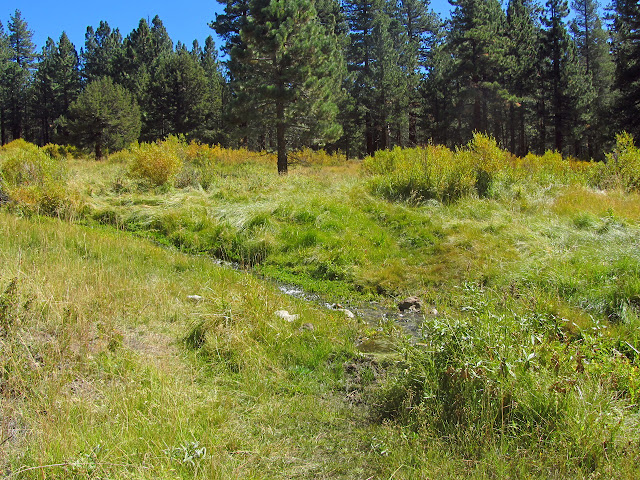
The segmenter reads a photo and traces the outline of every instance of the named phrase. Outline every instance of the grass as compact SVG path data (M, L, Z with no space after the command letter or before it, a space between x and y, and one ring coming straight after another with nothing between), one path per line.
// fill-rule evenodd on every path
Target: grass
M324 424L335 427L340 418L353 415L334 392L344 363L353 355L354 327L312 307L282 297L274 287L216 265L204 258L193 259L105 229L88 229L46 219L34 222L2 214L2 286L15 277L17 288L12 303L17 319L3 338L3 439L14 433L1 452L14 476L40 479L42 475L66 478L105 476L121 478L172 478L250 477L257 472L294 471L309 461L295 458L297 448L316 449L315 437ZM206 352L185 347L181 341L199 321L207 325ZM288 324L272 315L278 307L301 313L300 323ZM314 323L314 332L298 331L301 322ZM334 463L314 467L315 473L338 468ZM56 465L62 466L18 472L26 466ZM205 299L194 305L186 297L196 292ZM313 383L305 378L312 373Z
M484 173L464 183L467 192L455 198L419 195L394 186L410 177L394 172L363 170L360 163L306 151L289 177L277 176L267 157L194 145L177 152L186 170L176 175L174 185L152 186L131 176L126 151L108 162L64 161L71 216L44 217L14 201L0 211L0 354L2 407L0 461L8 478L633 478L639 475L640 325L640 230L636 192L594 184L596 167L563 162L555 153L537 158L491 157L497 146L480 137L466 151L442 153L443 157L482 158ZM391 309L398 298L411 294L421 296L427 311L419 338L408 339L392 321L364 324L321 306L282 295L272 280L293 284L357 310L373 300ZM392 346L386 353L360 353L358 344ZM273 312L283 309L301 316L291 324ZM237 271L217 265L211 257L235 262ZM401 162L427 159L419 152L407 152ZM396 159L391 152L382 157L388 170ZM513 170L496 167L507 161Z

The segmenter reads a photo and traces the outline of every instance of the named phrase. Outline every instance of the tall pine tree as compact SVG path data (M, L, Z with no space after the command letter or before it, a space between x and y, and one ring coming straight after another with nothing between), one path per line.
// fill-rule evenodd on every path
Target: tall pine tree
M505 78L505 66L504 57L506 52L507 42L505 35L505 15L498 0L450 0L455 7L452 16L448 42L451 53L456 62L456 75L460 78L465 109L458 113L469 118L467 129L462 138L470 138L473 131L493 133L500 138L504 101L500 87Z
M103 77L110 77L113 81L122 82L123 62L124 53L122 36L117 28L113 30L106 21L101 21L95 32L92 26L87 27L85 37L85 46L81 54L83 65L82 73L87 84Z
M635 0L613 0L614 13L615 49L615 86L618 94L617 109L619 121L619 128L626 130L633 134L636 138L640 138L640 4Z
M340 127L335 121L337 110L335 101L339 91L341 54L336 36L325 28L320 21L313 0L253 0L248 3L247 16L237 18L238 7L229 2L224 17L218 17L213 24L219 34L226 36L230 60L227 64L230 71L231 81L236 106L247 113L251 110L270 122L275 127L279 174L287 173L288 168L288 149L292 141L317 145L337 139L340 134Z
M28 28L27 22L23 19L20 10L16 10L9 20L8 29L9 33L8 37L10 61L8 67L7 78L8 96L7 94L10 132L13 139L21 138L26 121L28 94L28 89L31 79L33 66L36 58L35 47L32 41L33 34Z
M31 104L32 116L37 122L34 129L38 132L35 136L39 144L43 145L51 142L53 127L53 121L56 117L55 112L55 95L54 91L55 87L54 82L56 45L54 40L49 37L46 42L39 57L39 61L32 88L32 100Z
M171 134L189 135L197 129L205 120L210 104L210 98L208 84L203 67L199 63L188 51L180 50L174 53L164 55L160 57L150 79L149 90L149 101L144 136L149 139L161 138Z
M585 156L591 158L595 156L603 158L603 149L607 139L612 133L609 118L611 111L613 98L612 93L614 66L609 50L608 34L604 31L598 11L599 6L596 0L573 0L572 5L574 16L570 26L576 46L579 59L583 67L584 73L593 88L588 104L588 109L585 113L586 126L584 134L586 146Z
M0 23L0 145L4 145L7 141L8 106L8 101L9 89L8 78L10 63L10 54L8 37L1 22Z
M535 111L536 91L536 79L539 73L540 67L538 52L540 37L540 26L536 18L538 13L535 3L530 0L510 0L507 7L507 26L508 48L506 57L507 71L507 82L505 86L509 93L508 145L511 152L523 157L529 151L532 133L531 125Z
M418 120L421 103L418 89L430 50L435 46L439 20L433 11L429 11L429 0L400 0L398 4L398 16L405 33L405 43L402 47L402 63L404 67L406 76L408 105L406 110L408 127L408 145L415 146L418 142Z
M354 108L352 112L352 122L361 127L357 130L363 131L366 153L370 155L377 150L391 147L392 139L402 137L402 129L406 130L408 124L406 115L409 105L407 94L408 85L406 71L402 66L401 47L405 43L407 36L398 19L399 13L396 4L386 0L347 0L343 6L350 29L347 59L350 74L348 90L354 101Z

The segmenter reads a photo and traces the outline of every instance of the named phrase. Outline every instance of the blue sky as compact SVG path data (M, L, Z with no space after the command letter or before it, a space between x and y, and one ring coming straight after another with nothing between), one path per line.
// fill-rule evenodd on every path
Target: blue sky
M206 24L215 18L215 12L222 12L222 6L214 0L190 0L181 2L162 0L122 0L98 1L60 0L56 1L12 0L3 0L0 9L0 20L5 27L16 8L20 9L31 30L34 34L33 38L39 53L48 36L58 40L64 30L79 51L84 45L84 36L87 26L97 27L101 20L106 20L112 28L118 27L124 37L136 27L141 18L152 19L156 14L160 16L174 43L180 41L190 46L195 38L202 44L208 35L215 35ZM441 13L449 11L450 6L447 0L432 0L431 5L436 11Z

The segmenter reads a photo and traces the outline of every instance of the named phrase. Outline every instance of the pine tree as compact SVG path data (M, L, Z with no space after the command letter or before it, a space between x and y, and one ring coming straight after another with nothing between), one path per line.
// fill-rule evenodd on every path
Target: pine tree
M55 114L55 95L54 91L55 87L54 82L56 45L54 40L49 37L46 42L39 57L39 61L32 88L32 106L33 118L37 120L37 141L41 145L51 142L53 127L53 120L57 117Z
M460 78L462 90L463 102L467 104L470 111L460 112L470 119L464 137L469 139L474 131L485 132L493 131L497 139L501 134L504 100L501 96L501 85L504 81L506 70L504 58L508 42L505 35L506 18L498 0L450 0L455 7L452 16L448 44L457 66L455 74Z
M446 43L444 25L441 24L436 37L436 43L429 53L425 64L426 74L420 86L420 92L423 98L423 128L426 134L434 143L452 146L457 143L461 142L460 131L460 115L456 114L461 111L459 103L463 99L459 93L462 89L459 78L455 74L456 64Z
M208 88L208 107L205 120L196 130L195 135L199 140L209 143L220 143L224 140L223 123L223 111L225 100L226 87L224 77L220 69L217 49L212 36L208 36L205 40L205 48L201 50L199 60L200 64L204 70Z
M57 118L66 114L72 101L76 99L80 92L81 83L78 54L64 31L57 45L50 37L42 50L32 86L32 101L31 109L33 118L37 120L34 137L42 145L53 141ZM64 143L68 141L62 129L55 139Z
M226 36L230 60L228 64L236 105L243 111L253 110L253 115L260 115L275 126L279 173L286 173L288 169L288 149L291 142L320 145L325 142L337 139L340 134L340 127L335 121L337 110L335 101L340 79L340 53L337 38L326 30L319 20L314 3L310 0L294 0L287 2L276 0L251 0L248 5L247 16L240 20L237 16L237 7L229 2L222 21L219 16L213 24L219 34Z
M10 60L7 74L9 123L12 139L22 138L25 125L28 94L28 88L31 78L33 65L36 59L35 46L32 41L33 34L28 28L27 22L22 18L20 10L16 10L10 18L8 25L8 37Z
M397 14L396 5L390 2L381 2L375 10L372 24L373 44L373 55L369 79L373 88L372 107L375 135L376 149L390 149L394 144L402 145L404 136L408 129L408 118L406 114L409 109L409 85L407 81L406 65L403 64L402 49L407 43L407 35L402 26L397 20Z
M509 140L507 144L512 153L523 156L530 150L530 128L535 113L536 93L536 78L539 77L540 67L539 56L540 26L536 19L538 12L535 3L530 0L510 0L507 7L507 27L508 47L506 55L507 75L507 83L509 110L508 133Z
M210 104L210 99L208 85L204 69L189 52L183 50L160 57L152 75L149 88L149 107L144 136L151 139L164 137L170 134L177 134L188 135L195 131L205 120Z
M349 44L347 54L347 63L350 74L348 81L347 89L353 100L349 114L343 122L349 124L347 131L355 133L361 130L364 136L364 144L367 154L371 155L376 151L373 116L374 103L372 92L373 88L371 78L374 52L373 39L373 22L376 6L375 0L346 0L343 6L349 27Z
M170 54L173 49L173 43L162 21L157 14L152 20L151 31L151 35L154 51L154 56L157 58L163 55Z
M542 74L543 84L541 90L541 116L543 122L541 126L541 150L546 149L546 118L550 119L553 138L552 148L559 152L572 152L575 156L580 154L588 118L588 114L593 97L593 88L584 68L580 65L576 46L569 36L565 21L568 14L568 5L566 0L548 0L542 21L544 28L542 42L543 65ZM573 145L568 145L565 138L573 138Z
M429 11L429 0L399 0L398 17L406 36L406 42L402 47L401 62L405 70L408 105L407 104L408 142L411 147L418 144L418 136L417 129L418 125L419 109L421 105L418 89L422 75L422 71L427 62L428 54L435 45L436 39L435 34L438 28L439 20L433 11Z
M567 101L566 97L567 89L565 70L567 65L567 56L569 48L569 38L564 20L568 14L567 0L549 0L546 4L546 9L543 23L546 29L543 33L543 56L546 65L544 76L550 93L549 104L550 116L552 123L554 135L553 148L560 153L563 149L564 131L566 125ZM541 88L543 95L547 89ZM542 145L542 150L546 150L546 145ZM542 140L546 137L543 131ZM542 128L546 130L544 123ZM544 113L547 108L543 108Z
M350 29L347 62L351 74L348 90L355 102L356 107L352 113L352 122L361 126L360 130L364 131L366 153L370 155L379 149L390 148L393 136L396 143L402 143L403 131L407 131L408 87L406 68L402 66L401 49L406 43L407 35L398 19L399 15L396 5L386 0L348 0L344 5L345 13Z
M70 106L67 127L71 133L74 141L78 146L93 149L96 159L102 159L105 149L114 150L123 148L132 142L138 139L141 127L140 110L133 96L123 87L114 83L110 77L104 77L88 84L86 88Z
M66 115L71 103L76 99L81 90L80 60L76 49L69 39L66 33L63 32L58 42L55 58L56 107L56 116Z
M613 0L614 18L614 29L615 35L614 42L615 66L615 86L618 96L616 108L619 120L619 128L626 130L637 138L640 138L640 6L636 0Z
M124 74L121 84L133 93L142 112L143 121L142 140L151 141L159 138L154 132L162 131L162 128L158 129L156 123L162 123L162 118L155 118L159 113L157 107L157 99L153 98L152 90L162 87L152 84L159 79L155 71L165 58L172 55L173 43L160 19L157 15L153 18L151 28L145 19L140 20L137 28L132 31L125 39L123 43L124 58L122 70ZM187 52L178 44L176 50Z
M122 82L123 53L123 45L122 36L117 28L112 30L106 21L101 21L95 32L92 26L87 27L85 37L85 47L81 54L83 65L82 73L85 80L88 83L101 78L107 76L118 82Z
M124 75L124 79L122 83L129 91L133 93L139 104L141 104L143 111L146 111L145 105L147 102L145 96L150 79L153 62L158 58L158 51L152 35L151 29L145 19L141 19L138 24L138 28L134 29L125 39L123 43L124 55L123 69Z
M0 145L4 145L7 141L7 128L8 106L8 94L9 92L8 77L10 65L10 54L8 37L1 22L0 23Z
M611 134L609 117L611 112L613 98L611 93L613 81L614 66L609 50L608 34L604 31L598 12L598 3L594 0L573 0L572 5L575 17L570 26L577 49L579 59L589 80L593 87L592 97L586 117L587 126L585 131L586 149L586 156L592 158L597 155L603 159L603 145Z

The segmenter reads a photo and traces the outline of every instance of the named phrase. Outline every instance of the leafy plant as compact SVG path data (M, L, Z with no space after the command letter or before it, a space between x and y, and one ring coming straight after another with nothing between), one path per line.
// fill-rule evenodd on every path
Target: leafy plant
M624 132L616 136L616 144L612 152L606 155L605 181L610 184L618 184L628 190L640 190L640 149L635 146L633 137L628 132Z
M154 186L164 185L172 181L176 176L182 166L182 159L179 154L180 142L177 137L172 136L162 142L137 144L130 148L131 161L130 168L130 174L135 178L150 182Z

